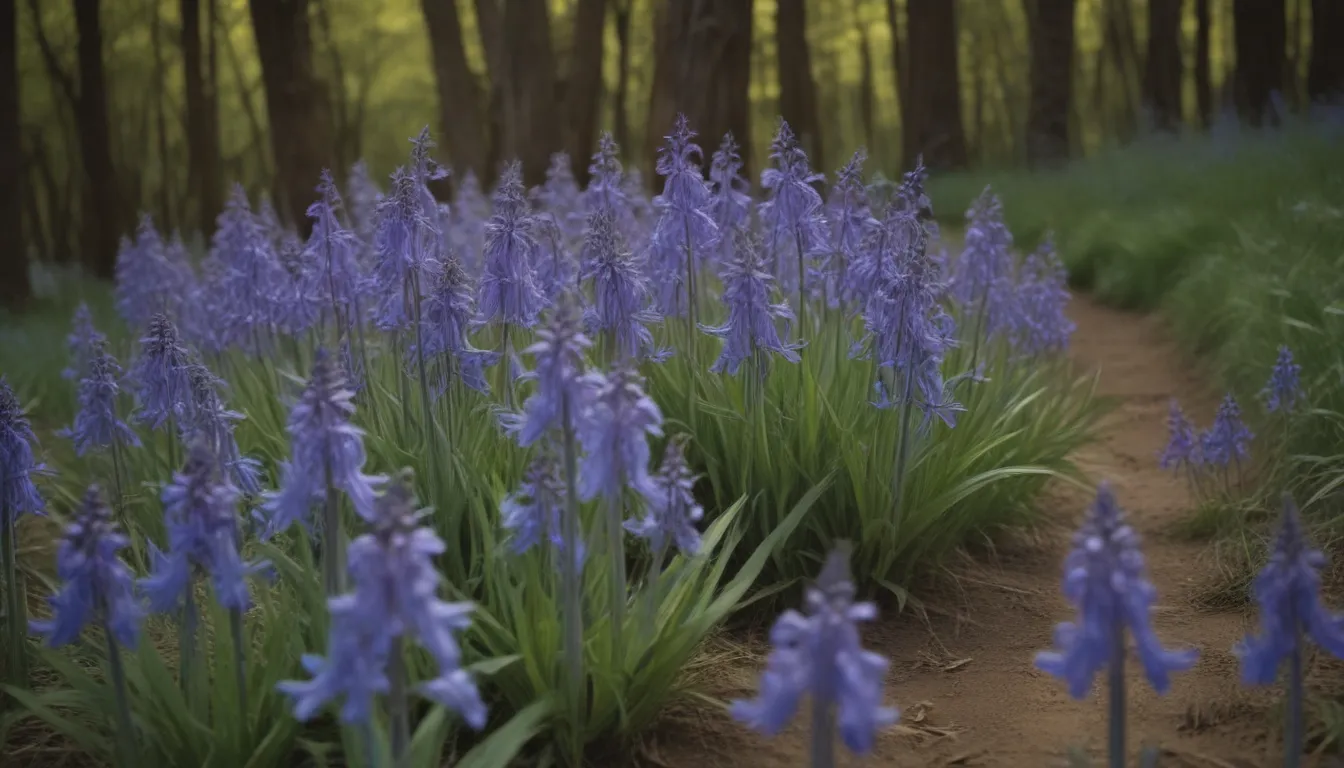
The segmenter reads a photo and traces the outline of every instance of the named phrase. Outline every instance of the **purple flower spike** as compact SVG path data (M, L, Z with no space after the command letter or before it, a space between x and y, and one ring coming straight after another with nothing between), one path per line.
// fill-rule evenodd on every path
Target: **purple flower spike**
M598 149L593 155L589 168L590 178L588 186L583 193L584 209L588 215L601 209L611 212L623 234L628 238L634 237L635 216L632 202L626 192L623 169L619 157L620 149L609 132L603 132L599 138Z
M289 285L289 279L278 258L277 247L281 233L251 211L246 193L240 185L236 184L223 212L218 216L218 226L212 240L211 252L204 266L209 290L204 296L209 302L209 310L218 327L211 341L221 348L236 345L247 346L252 353L260 353L259 338L270 330L279 313L283 295L279 288Z
M1269 380L1260 394L1264 401L1266 410L1271 413L1280 412L1290 412L1305 399L1300 382L1301 365L1294 363L1292 352L1285 344L1278 348L1278 355Z
M581 235L585 215L580 208L581 192L575 179L570 156L564 152L555 152L551 156L544 184L533 191L540 212L553 218L563 234L567 242L576 242Z
M33 449L37 441L20 402L4 377L0 375L0 475L6 479L0 499L0 513L9 517L9 522L13 522L23 513L44 514L45 504L33 482L33 477L46 471L44 466L35 460Z
M244 493L255 495L261 491L258 461L242 456L234 435L234 424L246 418L243 414L226 408L218 392L226 385L202 364L192 363L187 369L189 396L180 426L181 435L185 444L200 439L204 440L220 463L220 467L228 472Z
M478 179L472 171L468 170L462 179L457 191L452 212L450 236L450 246L462 261L465 268L473 274L479 270L485 237L485 222L490 216L490 201L485 195Z
M1217 411L1213 425L1200 438L1201 457L1206 464L1224 469L1234 463L1239 464L1249 458L1249 442L1253 437L1253 433L1242 423L1239 407L1234 397L1229 393L1224 398Z
M317 266L317 278L308 287L322 303L321 310L326 311L334 304L343 315L347 324L359 321L353 315L361 294L365 292L365 279L359 261L363 246L358 235L341 224L342 199L329 170L324 169L317 190L319 197L307 210L307 216L314 221L312 233L305 247L305 261Z
M653 551L660 552L671 542L686 556L693 556L699 553L701 541L696 525L703 517L703 509L695 499L693 491L696 478L685 461L682 439L670 439L667 444L660 470L653 478L644 493L648 511L642 520L626 520L625 527L631 534L646 539Z
M553 430L576 427L581 416L585 413L593 394L593 381L584 375L585 355L592 342L582 333L580 316L571 298L562 296L559 304L553 309L548 323L537 332L537 342L523 352L535 359L535 369L520 377L520 381L530 380L535 382L535 390L524 403L522 412L505 414L502 421L506 433L514 437L521 447L528 447ZM562 422L567 408L570 423Z
M134 592L134 580L130 570L117 554L129 544L129 540L118 528L98 486L94 485L87 490L80 511L66 529L57 553L57 575L63 583L61 589L48 600L53 612L52 620L29 622L31 632L45 636L48 647L59 647L76 641L89 623L106 628L119 647L134 648L138 639L140 623L145 613Z
M899 711L882 705L883 680L889 664L884 657L862 648L857 623L876 618L876 606L871 603L854 603L855 591L848 569L849 547L843 544L831 553L817 583L806 591L805 615L789 609L776 622L770 632L773 648L762 676L758 699L733 701L730 711L733 718L769 736L779 733L793 717L804 694L811 696L812 706L834 709L843 743L855 754L868 754L873 748L877 731L898 722ZM830 734L813 734L813 738L830 738Z
M560 551L566 550L562 532L561 517L565 512L567 493L564 483L560 478L556 458L551 452L541 451L529 464L520 487L504 499L500 507L502 526L511 533L508 549L516 554L522 554L542 542L543 538ZM580 540L577 544L577 556L581 562L584 557L584 545Z
M152 574L139 582L155 613L169 612L179 607L190 589L193 572L198 569L212 578L216 600L227 609L245 611L250 606L246 578L263 566L244 562L238 550L241 535L237 511L239 492L220 472L220 462L207 442L199 440L191 444L185 466L163 490L162 497L168 534L168 548L166 554L151 542Z
M867 158L865 150L859 149L838 173L828 204L828 217L832 226L830 242L832 253L838 260L829 276L828 295L837 301L854 302L866 296L866 290L856 279L854 268L859 261L863 244L869 232L879 225L872 215L863 181L863 165Z
M720 235L717 242L717 257L720 262L726 262L733 253L732 233L739 227L750 225L751 199L748 193L749 183L741 174L742 162L737 145L731 133L727 133L711 159L709 174L712 196L709 212Z
M800 362L797 352L803 345L783 342L775 325L776 318L792 321L795 316L787 304L770 302L773 280L759 251L759 241L748 230L740 229L735 232L735 252L732 260L725 268L723 276L723 300L728 308L728 320L721 326L701 326L703 331L724 340L722 352L710 369L714 372L724 372L734 376L744 361L752 358L758 350L773 352L789 362Z
M1192 470L1202 465L1199 440L1197 438L1195 427L1185 414L1176 400L1172 399L1169 406L1167 425L1169 437L1167 445L1159 456L1159 467L1166 470L1179 471L1182 467Z
M141 445L139 438L117 415L117 406L122 370L115 359L106 350L105 342L97 341L93 349L87 375L80 381L78 394L80 407L72 427L64 432L74 441L77 455L82 456L92 449L100 449L114 444L133 447Z
M482 321L529 328L535 325L545 299L536 283L533 265L538 244L533 231L534 225L524 193L520 165L515 162L505 168L494 196L494 212L486 226L485 262L479 288L480 294L479 304Z
M132 418L154 430L161 428L171 418L180 417L189 406L191 391L188 369L193 363L192 355L180 341L176 327L165 314L159 313L152 317L145 336L140 339L141 351L128 375L133 387L138 407Z
M163 240L148 214L141 214L134 243L123 238L116 258L114 294L118 313L133 327L144 327L154 312L165 311L180 288L180 274L167 257Z
M1157 592L1147 580L1137 535L1127 523L1108 484L1102 484L1083 524L1073 538L1074 548L1064 562L1063 594L1079 611L1078 621L1058 624L1054 634L1055 651L1037 653L1036 667L1066 682L1071 696L1082 700L1090 691L1095 674L1123 660L1125 629L1133 636L1146 676L1156 692L1163 695L1169 688L1169 673L1188 670L1198 658L1194 649L1174 651L1162 648L1150 622L1150 612Z
M416 279L423 288L428 286L428 277L434 271L439 233L436 227L437 211L423 208L425 194L422 179L400 167L392 176L392 190L378 205L376 220L374 247L377 264L373 277L378 302L374 322L384 331L404 330L410 327L413 320L413 292Z
M1067 271L1054 251L1052 240L1048 238L1023 263L1011 305L1005 313L1006 317L1001 323L1007 325L1011 344L1019 354L1030 356L1061 353L1067 350L1070 338L1077 326L1066 316L1065 309L1072 296L1067 287Z
M648 466L650 458L649 436L661 436L662 413L655 402L643 390L643 382L636 369L627 362L606 375L597 372L586 375L593 395L577 430L577 436L586 453L579 466L579 498L584 501L599 497L609 500L619 500L627 487L638 492L649 492L651 487Z
M482 393L488 393L489 387L484 375L484 369L498 362L498 353L480 350L472 346L468 338L468 331L475 319L475 306L470 278L456 258L450 256L442 265L437 279L423 306L422 328L426 361L434 360L439 374L439 384L435 395L445 392L451 377L458 376L465 386Z
M711 192L701 172L701 148L692 141L696 134L690 128L684 115L679 113L672 132L659 152L656 172L665 179L664 193L654 198L653 205L660 213L650 244L652 271L656 277L659 312L665 316L681 316L688 312L686 284L688 273L698 275L702 260L706 258L718 237L718 227L709 212L712 203Z
M264 509L268 516L263 538L268 538L298 522L307 525L313 508L327 500L327 494L340 490L348 496L356 512L368 521L374 514L375 488L385 478L363 474L366 458L362 438L364 432L350 422L354 412L351 393L338 363L323 350L319 350L307 385L291 412L288 424L292 453L291 461L281 464L282 482L279 491L267 493Z
M282 681L276 688L294 700L294 716L303 722L312 718L329 701L344 696L340 719L347 724L367 723L372 714L374 696L391 690L386 666L398 638L415 639L437 663L438 675L418 688L420 695L459 713L471 728L481 729L488 713L472 678L461 666L462 654L455 635L470 626L471 603L446 603L437 597L440 578L433 561L446 550L444 543L432 530L422 524L424 512L416 509L406 473L396 479L378 501L371 532L354 539L348 551L354 591L328 600L331 622L328 657L305 656L304 667L313 676L307 681Z
M966 213L967 224L964 250L956 261L952 292L953 298L964 308L971 312L988 314L988 319L1000 320L995 314L1005 311L1006 307L992 306L994 299L1009 296L1008 286L1013 268L1012 246L1013 238L1003 221L1002 203L987 186ZM1002 323L988 322L988 328L1002 328Z
M824 175L811 172L807 156L787 123L781 120L770 148L774 167L762 171L761 185L768 193L768 199L759 205L761 220L768 237L772 263L785 290L792 293L802 285L807 290L809 281L813 283L805 293L820 295L821 286L810 280L811 274L824 271L825 266L810 263L825 253L825 223L822 199L813 185L824 180ZM780 252L793 252L794 259L780 259Z
M376 207L381 198L382 194L372 179L365 162L361 160L353 164L347 177L346 189L349 202L349 225L357 234L366 247L361 250L361 264L369 254L368 244L372 242L375 224Z
M598 333L611 334L620 357L631 358L646 355L654 359L662 359L666 354L655 348L653 335L648 326L659 319L658 315L646 307L649 291L648 284L641 272L641 266L617 229L614 217L609 211L598 211L590 216L581 256L584 269L579 278L592 280L594 303L586 309L585 320L590 330Z
M69 350L71 365L61 372L64 379L77 379L86 374L97 345L106 341L106 337L94 327L91 311L85 302L81 302L74 313L71 332L67 337L67 346Z
M1303 529L1297 508L1290 495L1284 493L1281 523L1269 561L1254 581L1254 595L1260 610L1260 632L1258 636L1248 636L1233 649L1241 660L1243 681L1250 685L1269 685L1275 682L1279 666L1294 650L1299 650L1303 632L1334 657L1344 659L1344 620L1329 613L1321 601L1319 571L1326 565L1326 557L1318 550L1312 549Z

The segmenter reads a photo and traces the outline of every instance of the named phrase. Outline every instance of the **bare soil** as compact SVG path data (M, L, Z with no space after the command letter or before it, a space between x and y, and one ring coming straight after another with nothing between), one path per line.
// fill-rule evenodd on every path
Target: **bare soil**
M862 761L845 754L840 765L891 766L1064 766L1069 748L1085 748L1097 765L1107 737L1102 683L1087 701L1072 701L1060 682L1033 668L1034 653L1051 645L1052 627L1072 614L1058 587L1070 535L1090 500L1089 493L1058 482L1042 500L1042 524L1033 532L997 541L991 551L952 566L954 589L934 598L926 622L909 614L885 618L864 629L864 644L891 659L886 696L902 710L901 725L884 733L874 754ZM1135 659L1128 666L1130 748L1136 760L1141 744L1158 744L1165 752L1161 765L1212 768L1272 766L1282 761L1268 708L1275 700L1272 692L1243 690L1231 646L1254 626L1249 612L1207 609L1199 597L1219 575L1208 544L1175 534L1175 524L1189 516L1193 503L1184 482L1157 469L1156 454L1164 446L1167 403L1174 396L1203 424L1211 419L1218 400L1168 339L1157 319L1110 310L1080 295L1070 308L1078 327L1071 354L1080 368L1100 371L1100 392L1119 401L1094 444L1080 450L1075 461L1094 481L1109 480L1143 540L1151 580L1160 592L1153 622L1164 645L1197 647L1202 658L1192 671L1175 676L1171 692L1161 698L1151 691ZM808 765L804 711L789 731L768 740L733 724L720 710L675 713L644 750L649 763L677 768L797 768ZM711 694L726 699L751 696L767 650L760 638L727 640L711 676Z

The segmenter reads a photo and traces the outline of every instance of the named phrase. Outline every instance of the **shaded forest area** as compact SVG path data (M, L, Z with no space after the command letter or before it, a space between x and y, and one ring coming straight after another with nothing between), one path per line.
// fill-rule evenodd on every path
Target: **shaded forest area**
M19 305L27 299L29 259L51 260L110 278L120 237L132 229L138 211L149 211L164 230L209 231L233 180L269 197L280 219L301 227L321 169L344 170L363 158L376 176L389 172L422 124L435 127L443 158L459 175L470 172L488 184L503 160L522 159L529 184L540 182L553 152L567 151L581 183L600 129L611 131L631 165L649 171L654 151L678 111L685 113L711 151L725 131L745 138L748 173L758 168L777 114L795 126L817 169L836 167L850 147L866 144L875 166L893 174L921 153L933 171L1028 164L1041 168L1155 131L1207 130L1220 119L1269 126L1287 112L1337 102L1344 91L1344 2L1337 0L556 0L0 0L0 304Z

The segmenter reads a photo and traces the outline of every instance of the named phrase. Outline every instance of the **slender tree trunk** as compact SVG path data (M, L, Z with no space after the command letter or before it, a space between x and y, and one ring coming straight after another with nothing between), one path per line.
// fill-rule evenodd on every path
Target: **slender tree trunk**
M807 39L806 0L777 0L776 33L780 95L779 111L782 118L791 126L810 156L813 168L825 168L815 80L813 76L809 44Z
M1283 78L1286 55L1286 17L1284 0L1234 0L1234 17L1236 60L1235 100L1239 114L1251 125L1257 126L1276 121L1272 101L1272 93L1284 94Z
M715 150L723 134L731 132L743 146L750 140L750 101L748 91L751 72L753 0L699 0L695 2L673 2L661 5L656 23L654 76L647 125L647 147L657 147L679 111L685 114L707 158ZM750 153L743 151L744 164L750 164Z
M909 63L903 43L903 31L895 0L885 0L885 6L892 46L892 61L902 138L902 146L908 146L912 139L908 138L914 131L910 106L908 69Z
M552 153L562 148L555 91L555 72L546 0L504 0L501 29L508 31L508 44L502 52L504 74L500 81L503 89L503 160L521 160L525 182L531 185L542 183Z
M155 88L153 99L155 115L155 130L161 175L159 194L160 192L161 224L164 230L172 230L176 225L177 220L174 214L174 202L177 198L172 180L175 175L175 168L170 155L167 127L165 100L162 89ZM151 43L156 81L162 83L166 81L166 66L162 48L163 27L159 8L157 3L152 10Z
M308 0L248 0L264 82L272 152L276 171L273 198L280 216L296 226L304 238L311 231L311 223L304 213L315 196L314 190L323 168L329 168L333 158L330 111L326 90L317 77L312 65L312 42L309 24Z
M1311 8L1311 53L1309 63L1307 86L1308 99L1312 102L1338 102L1344 98L1344 3L1339 0L1313 0Z
M125 222L123 198L119 191L112 159L105 81L103 69L100 3L95 0L73 0L78 34L78 89L77 112L84 173L84 204L82 208L82 222L84 263L96 276L109 279L113 276L119 236Z
M572 159L586 158L592 153L597 131L598 113L602 91L602 66L604 55L606 0L578 0L573 23L573 64L570 72L564 101L568 111L566 123L568 132L567 150ZM588 176L586 163L578 162L574 173L581 184L586 184Z
M488 174L480 180L485 184L492 182L502 161L504 150L504 95L503 82L506 71L505 52L507 43L504 39L500 6L501 0L475 0L474 4L481 41L487 65L488 83L487 113L489 126Z
M489 172L483 98L476 78L468 66L464 48L460 21L455 0L421 0L429 37L438 94L441 129L446 139L448 157L454 169L461 174L471 170L479 179L485 179Z
M1145 106L1150 110L1156 129L1163 131L1178 131L1182 120L1182 57L1180 47L1180 28L1183 0L1148 0L1148 45L1143 85Z
M630 71L630 42L631 0L618 0L615 11L615 25L619 48L618 55L618 76L613 108L614 139L624 152L630 152L629 118L627 112L627 100L629 91Z
M968 161L962 114L959 78L959 47L955 0L907 0L907 42L909 65L906 79L912 128L904 134L905 166L911 167L921 154L930 170L962 169Z
M27 302L30 292L27 255L22 234L24 182L19 114L18 36L17 10L15 0L0 0L0 178L6 181L0 184L0 306L15 309Z
M1062 163L1069 155L1069 116L1071 108L1072 90L1071 76L1073 71L1075 0L1028 0L1026 4L1030 38L1030 102L1026 139L1028 162L1034 166L1046 166Z
M1211 125L1213 109L1213 94L1211 74L1211 21L1209 0L1195 0L1196 18L1196 35L1194 68L1195 82L1195 91L1200 128L1206 129Z
M859 28L860 42L860 57L861 71L859 101L859 114L864 141L868 147L874 147L875 143L874 123L875 113L875 85L874 81L871 48L866 30Z

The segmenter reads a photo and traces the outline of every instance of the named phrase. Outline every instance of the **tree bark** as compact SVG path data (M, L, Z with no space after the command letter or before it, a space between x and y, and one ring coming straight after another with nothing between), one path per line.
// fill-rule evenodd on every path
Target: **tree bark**
M457 173L473 172L479 180L487 178L489 170L483 99L477 80L467 64L456 0L421 0L428 32L438 94L441 129L446 140L448 158Z
M815 80L813 76L809 44L807 39L806 0L777 0L776 35L778 58L778 71L780 92L779 107L780 116L792 127L802 146L808 152L813 168L825 168Z
M858 29L860 37L860 63L861 69L859 101L859 114L864 140L869 147L875 147L874 121L875 111L875 87L872 62L871 48L866 30Z
M15 0L0 0L0 178L6 181L0 185L0 305L15 310L30 298L27 255L22 234L24 182L19 114L18 37L17 10Z
M897 97L903 147L909 142L904 138L913 132L910 108L908 71L909 64L902 40L902 28L895 0L885 0L885 6L891 39L894 82Z
M1149 108L1156 130L1176 132L1182 123L1182 87L1183 69L1180 45L1180 28L1183 0L1148 0L1148 44L1143 85L1145 106Z
M1312 0L1311 13L1311 52L1308 71L1307 88L1308 97L1311 102L1338 102L1344 98L1344 3L1337 0Z
M908 74L906 78L911 126L903 135L904 164L911 168L920 155L930 170L962 169L968 161L962 115L959 79L959 50L955 0L908 0L906 46L909 59Z
M518 160L522 162L524 179L529 186L542 183L552 153L563 147L557 121L558 111L555 96L555 70L546 0L504 0L501 30L508 30L508 44L500 53L504 74L499 80L503 93L503 161Z
M1213 104L1213 93L1211 77L1211 20L1209 0L1195 0L1196 16L1196 35L1194 68L1195 82L1195 91L1199 121L1202 128L1206 129L1212 124Z
M77 115L84 174L84 202L81 216L84 263L96 276L109 279L113 277L119 236L126 219L112 159L105 81L103 69L100 3L95 1L73 0L78 37L77 49L78 87Z
M272 197L281 218L295 225L305 239L312 228L305 212L315 196L314 191L322 170L331 166L333 149L327 93L314 72L307 0L248 0L264 85L270 132L270 140L276 171Z
M597 131L598 113L602 90L602 66L604 54L606 0L578 0L573 23L573 54L565 101L568 110L567 121L567 150L572 159L586 158L592 153ZM587 163L576 163L575 175L580 184L586 184L588 178Z
M1284 0L1234 0L1234 25L1236 64L1234 99L1242 119L1254 126L1276 121L1271 99L1273 93L1284 93L1283 79L1286 56L1286 17Z
M479 32L487 66L488 82L487 113L489 124L488 174L480 179L484 185L491 183L502 161L504 124L504 99L503 80L506 70L504 41L500 6L501 0L475 0L474 4Z
M658 147L679 112L685 113L706 158L716 149L723 135L731 132L742 145L750 140L750 104L748 88L751 74L753 0L699 0L695 2L672 2L661 5L656 23L654 76L647 125L647 148ZM744 174L750 174L750 152L743 152ZM654 179L651 160L648 178Z
M618 0L615 11L615 25L619 48L618 55L618 77L613 106L614 139L624 152L629 152L630 133L627 109L630 75L630 42L631 0Z
M1069 120L1072 96L1071 76L1073 72L1075 0L1027 0L1026 5L1030 38L1030 91L1026 143L1029 164L1040 167L1058 164L1069 158Z

